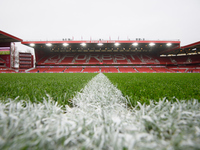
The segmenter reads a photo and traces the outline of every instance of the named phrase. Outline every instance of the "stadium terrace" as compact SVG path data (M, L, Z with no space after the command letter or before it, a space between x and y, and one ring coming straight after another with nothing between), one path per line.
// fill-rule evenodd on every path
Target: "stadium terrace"
M79 72L83 73L92 72L112 72L116 73L125 72L135 73L139 72L144 73L169 72L200 72L200 42L193 43L182 47L180 45L180 41L176 40L171 41L147 40L143 39L129 40L77 40L67 39L60 41L24 41L16 37L2 31L0 32L1 40L0 49L1 53L0 58L1 72L16 72L22 69L26 72L35 73L47 72L72 73ZM36 60L34 68L33 55L29 53L19 53L19 68L15 68L11 66L13 59L8 51L12 51L11 42L20 42L23 44L34 48ZM6 63L6 58L10 62L10 64ZM8 53L5 58L4 53Z

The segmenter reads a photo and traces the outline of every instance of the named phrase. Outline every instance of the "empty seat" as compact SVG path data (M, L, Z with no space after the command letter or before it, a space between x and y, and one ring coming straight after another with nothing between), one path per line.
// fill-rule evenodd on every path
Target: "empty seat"
M134 67L120 67L118 68L120 72L127 73L131 72L129 73L133 73L138 72L134 69L132 68Z
M38 73L36 72L41 73L42 73L49 69L50 68L37 68L30 70L27 72L34 73Z
M108 72L113 73L118 73L118 70L114 67L104 67L106 68L101 68L101 72L104 73L110 73Z
M157 72L153 70L148 67L137 67L135 68L138 72L143 73L150 73Z
M69 68L64 71L64 73L80 73L82 71L82 67L78 67L76 68Z
M163 72L161 73L169 72L173 72L173 71L168 69L164 67L152 67L153 70L157 72Z
M66 68L50 68L49 70L45 71L46 73L50 72L57 73L63 72Z
M87 67L89 68L84 68L83 72L86 73L84 72L93 73L98 73L99 72L99 68L94 67L96 68L92 67Z

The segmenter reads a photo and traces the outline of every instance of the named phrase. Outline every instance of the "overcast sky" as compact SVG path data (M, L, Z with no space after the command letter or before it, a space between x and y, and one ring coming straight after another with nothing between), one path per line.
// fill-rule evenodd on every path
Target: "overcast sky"
M119 38L127 40L127 38L133 39L138 38L142 38L156 40L158 39L163 40L173 40L180 39L182 45L186 45L195 42L200 41L200 0L0 0L0 30L7 32L24 40L62 40L62 38L70 38L74 37L74 40L84 39L89 40L91 36L94 39L109 39L109 37L114 40Z

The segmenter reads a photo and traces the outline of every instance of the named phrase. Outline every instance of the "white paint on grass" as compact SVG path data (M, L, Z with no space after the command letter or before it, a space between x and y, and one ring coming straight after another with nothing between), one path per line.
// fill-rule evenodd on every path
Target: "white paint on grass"
M16 102L14 101L10 101L6 103L0 103L0 149L71 149L121 149L125 148L130 149L167 149L171 150L176 149L200 149L200 105L197 100L185 101L178 101L173 103L166 100L161 100L157 103L150 102L152 103L148 106L139 104L133 109L128 109L126 105L127 100L117 88L110 82L106 76L102 74L98 74L73 98L72 102L74 106L73 108L68 107L62 108L55 103L50 97L42 103L37 104L27 103L23 101Z

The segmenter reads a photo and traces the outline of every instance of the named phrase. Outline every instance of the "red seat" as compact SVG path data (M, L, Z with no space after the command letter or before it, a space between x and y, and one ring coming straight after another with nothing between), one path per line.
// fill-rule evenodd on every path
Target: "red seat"
M76 68L69 68L64 71L64 73L80 73L81 72L83 68L81 67L76 67L78 68L74 67Z
M99 72L99 68L95 67L96 68L92 67L87 67L89 68L85 68L83 71L83 73L87 73L85 72L92 73L98 73Z
M128 72L133 73L138 72L134 69L132 68L134 67L119 67L119 71L125 73L130 73Z
M135 67L136 70L141 73L150 73L157 72L153 70L148 67Z
M113 73L118 73L118 70L114 67L104 67L106 68L101 68L101 72L104 73L110 73L108 72Z

